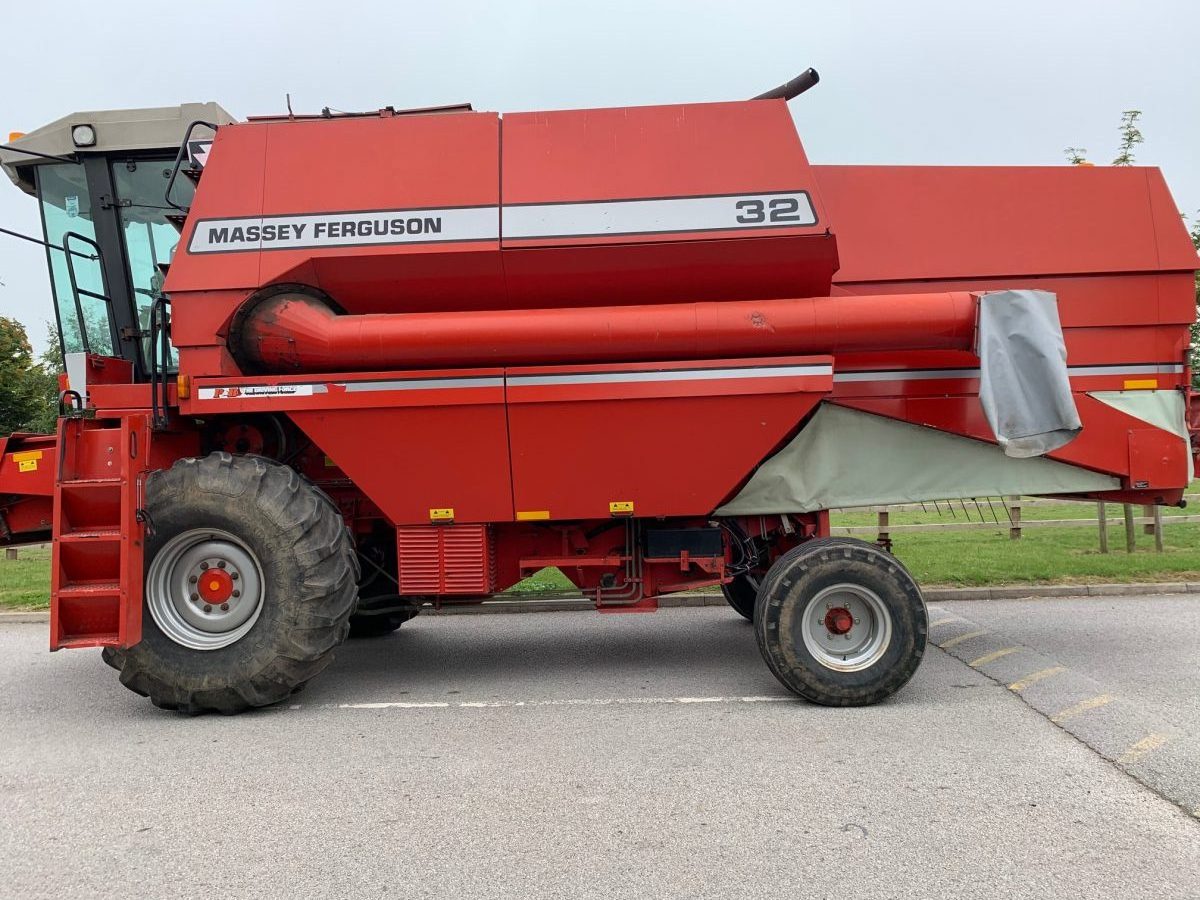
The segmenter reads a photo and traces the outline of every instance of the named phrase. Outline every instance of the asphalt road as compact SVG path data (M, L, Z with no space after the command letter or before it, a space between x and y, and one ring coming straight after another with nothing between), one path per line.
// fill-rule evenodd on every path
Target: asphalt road
M749 626L721 608L664 610L652 615L555 614L419 617L392 637L346 645L338 661L291 705L236 717L188 718L162 712L123 689L95 651L48 654L44 625L4 625L0 638L0 897L498 897L1179 898L1200 896L1200 826L1187 797L1200 730L1196 668L1200 597L940 604L932 613L934 646L911 684L886 704L859 710L824 710L788 698L760 661ZM1081 695L1114 698L1051 721ZM1168 639L1151 639L1163 622L1173 627Z

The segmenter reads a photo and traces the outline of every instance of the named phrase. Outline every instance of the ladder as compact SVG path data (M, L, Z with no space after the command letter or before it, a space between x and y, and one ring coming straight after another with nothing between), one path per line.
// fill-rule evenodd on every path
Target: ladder
M138 520L138 500L148 463L150 432L148 415L136 413L111 422L70 416L59 419L58 460L54 493L50 638L51 650L95 646L130 647L141 640L144 528Z

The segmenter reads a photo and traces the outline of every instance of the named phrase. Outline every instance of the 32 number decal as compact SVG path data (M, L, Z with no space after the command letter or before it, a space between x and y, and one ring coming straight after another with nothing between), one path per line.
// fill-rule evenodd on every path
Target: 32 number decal
M734 205L738 213L736 220L739 224L788 223L803 223L800 211L800 201L793 197L773 199L766 201L760 199L740 200Z

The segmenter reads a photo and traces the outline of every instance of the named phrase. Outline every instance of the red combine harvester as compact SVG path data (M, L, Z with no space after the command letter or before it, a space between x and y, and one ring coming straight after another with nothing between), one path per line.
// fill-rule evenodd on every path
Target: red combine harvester
M496 115L463 107L258 118L237 124L215 104L73 114L0 147L4 171L40 204L68 376L57 436L11 435L0 449L0 540L53 542L51 649L99 646L126 686L165 708L229 712L283 700L324 668L347 635L389 633L429 604L477 603L546 567L559 567L603 611L645 611L666 593L717 585L753 627L768 667L790 690L817 703L857 706L891 695L915 672L927 643L922 592L893 555L863 541L828 537L831 507L1016 493L1179 505L1192 473L1188 347L1197 257L1156 168L810 166L785 102L817 81L811 72L752 101Z

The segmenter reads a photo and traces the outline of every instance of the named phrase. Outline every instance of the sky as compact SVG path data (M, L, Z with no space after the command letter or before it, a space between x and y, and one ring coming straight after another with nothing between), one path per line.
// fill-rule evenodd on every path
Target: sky
M438 2L394 0L207 0L198 4L58 0L42 14L65 24L58 36L39 26L37 38L6 41L0 85L0 140L11 131L28 131L73 111L216 101L237 117L282 112L289 92L296 112L414 107L469 101L478 109L510 111L726 100L749 97L787 80L811 65L821 73L821 84L790 104L810 159L815 163L1065 165L1064 147L1085 147L1095 163L1108 163L1116 152L1121 111L1140 108L1145 143L1136 150L1137 162L1161 167L1181 211L1200 215L1200 82L1193 56L1200 29L1200 3L1195 0L1004 0L841 0L837 2L674 0ZM22 320L40 351L52 309L43 249L0 235L0 314ZM0 178L0 226L39 235L36 203Z

